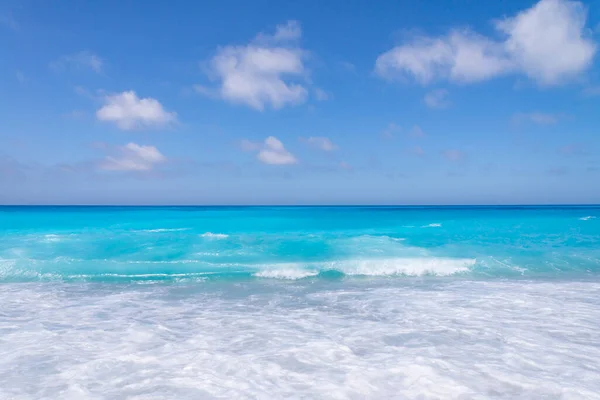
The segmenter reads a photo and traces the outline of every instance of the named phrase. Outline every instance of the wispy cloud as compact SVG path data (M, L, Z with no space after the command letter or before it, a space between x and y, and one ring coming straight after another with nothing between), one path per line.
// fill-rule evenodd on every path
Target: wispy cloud
M124 146L120 146L113 150L117 154L107 156L99 165L99 169L111 171L149 171L159 164L165 163L167 159L155 146L140 145L133 143L129 143Z
M421 146L416 146L412 148L412 153L418 156L423 156L425 153Z
M511 119L512 123L516 125L520 125L526 123L532 123L540 125L550 125L558 123L561 118L563 118L563 114L557 114L538 112L533 112L529 113L514 113Z
M580 144L571 144L560 147L558 150L560 154L571 156L576 156L587 155L590 153L589 152L585 146Z
M448 91L445 89L438 89L429 92L425 94L424 99L425 104L430 108L435 109L441 109L449 107L450 103L448 99Z
M314 93L316 100L321 101L325 101L329 99L330 97L328 93L322 89L318 88L314 88Z
M352 171L353 169L352 165L344 161L342 161L339 163L339 167L344 170L348 171Z
M176 122L177 118L176 113L166 111L158 100L151 98L139 98L134 91L128 91L117 94L105 96L104 100L105 104L96 113L97 119L102 121L115 123L121 130L132 130L147 127L161 127Z
M26 81L26 77L24 73L22 71L18 70L17 70L15 74L16 78L18 82L23 83Z
M51 68L58 71L62 71L68 69L89 69L100 74L103 72L104 60L97 55L88 51L83 51L78 53L63 56L50 64Z
M584 95L589 97L600 96L600 85L591 85L593 86L589 86L584 89L583 92Z
M311 147L324 151L330 152L338 149L338 146L332 142L329 138L325 137L310 137L306 138L300 138L303 142L307 143Z
M14 31L20 30L19 29L19 24L16 20L11 12L3 12L5 13L0 13L0 25L4 26Z
M416 125L414 125L411 130L410 129L409 135L415 138L421 138L426 136L425 132L422 130L420 126Z
M345 61L344 61L339 64L344 68L344 69L350 72L356 73L356 66L352 63Z
M541 0L535 5L512 16L497 20L493 23L500 39L485 36L464 28L455 28L445 35L436 37L419 36L380 55L376 60L375 72L386 79L413 79L422 84L443 80L461 83L470 83L488 80L502 75L517 74L525 75L542 86L558 85L569 81L586 71L592 64L597 47L586 27L587 12L585 7L580 1L560 0Z
M562 166L560 167L552 168L547 171L548 174L558 176L566 175L570 172L569 171L566 167Z
M397 133L401 131L401 127L395 123L391 123L382 131L381 135L386 138L393 138Z
M63 118L64 117L68 119L83 119L87 115L85 111L79 110L74 110L67 113L63 114Z
M249 140L245 139L241 139L238 143L242 151L249 152L259 151L262 147L262 143L253 142Z
M447 149L449 150L445 150L441 153L443 157L447 160L451 162L460 162L465 160L466 159L466 155L467 154L462 151L454 149Z

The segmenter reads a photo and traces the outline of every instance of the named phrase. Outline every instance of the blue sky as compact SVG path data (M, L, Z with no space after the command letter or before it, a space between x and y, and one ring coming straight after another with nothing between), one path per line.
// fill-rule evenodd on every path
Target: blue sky
M0 204L487 204L528 203L600 203L600 70L597 56L600 39L600 4L561 0L482 2L462 1L352 1L302 2L238 1L55 2L7 0L0 8Z

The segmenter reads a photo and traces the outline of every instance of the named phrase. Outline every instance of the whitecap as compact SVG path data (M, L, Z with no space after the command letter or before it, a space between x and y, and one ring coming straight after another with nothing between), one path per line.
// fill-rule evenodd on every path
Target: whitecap
M255 277L266 278L282 279L291 280L296 280L318 275L319 272L315 270L307 270L299 268L283 268L281 269L273 269L263 270L258 272L254 274Z
M440 223L432 223L430 224L421 226L425 228L430 227L440 227L443 225Z
M579 218L580 220L585 221L592 219L594 219L597 217L593 216L587 216Z
M189 228L159 228L155 229L149 229L138 231L140 232L155 233L168 232L172 232L185 231L191 229Z
M48 242L56 242L61 240L61 238L59 235L53 234L46 234L48 235L44 235L44 237L43 241Z
M380 276L393 276L397 275L412 276L422 276L427 275L446 276L468 271L476 263L476 259L466 258L419 257L411 258L371 259L355 260L337 261L329 263L328 267L342 272L347 275Z
M217 233L207 232L200 235L201 237L217 239L224 239L229 237L229 235L221 233Z

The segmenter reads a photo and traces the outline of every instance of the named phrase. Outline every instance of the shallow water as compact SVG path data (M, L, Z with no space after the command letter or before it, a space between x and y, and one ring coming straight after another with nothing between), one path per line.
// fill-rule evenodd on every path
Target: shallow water
M600 209L591 207L531 208L474 208L41 208L0 208L0 399L89 398L132 399L186 398L483 399L600 399L600 219Z

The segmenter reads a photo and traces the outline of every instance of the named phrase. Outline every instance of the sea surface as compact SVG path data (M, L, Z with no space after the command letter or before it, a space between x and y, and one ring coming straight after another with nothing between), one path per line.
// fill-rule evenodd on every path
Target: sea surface
M600 207L587 206L515 207L0 207L0 399L563 399L600 399Z

